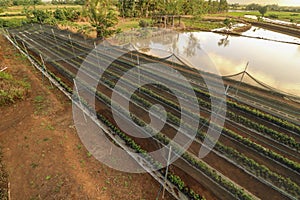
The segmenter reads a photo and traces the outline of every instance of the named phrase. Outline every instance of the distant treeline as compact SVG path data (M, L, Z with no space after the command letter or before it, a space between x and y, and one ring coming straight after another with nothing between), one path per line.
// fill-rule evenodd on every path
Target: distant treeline
M112 3L117 7L119 11L121 16L126 17L147 17L153 14L176 14L197 15L211 13L223 12L228 10L228 5L227 0L207 0L209 1L203 0L112 0ZM84 0L52 0L52 4L76 4L83 5L87 2Z
M116 5L119 9L120 15L124 17L148 17L149 15L160 14L170 14L176 15L180 14L185 15L198 15L210 13L226 12L228 9L228 5L227 0L207 0L209 1L203 0L117 0Z
M38 5L43 4L42 0L0 0L0 7L4 8L7 7L11 6L26 5Z
M269 11L279 11L296 12L300 12L300 7L294 7L284 6L280 6L276 4L270 4L272 5L267 5ZM230 8L235 9L253 10L258 10L261 5L259 4L254 3L243 6L237 3L233 4L229 4Z

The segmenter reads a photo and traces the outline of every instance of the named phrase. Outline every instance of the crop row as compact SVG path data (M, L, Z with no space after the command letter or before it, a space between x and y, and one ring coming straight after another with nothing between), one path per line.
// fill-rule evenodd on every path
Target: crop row
M300 133L300 127L289 122L273 116L269 114L265 113L253 108L251 108L248 106L242 105L236 102L229 100L227 100L228 105L232 107L232 108L236 108L248 113L250 113L257 117L259 117L286 128L288 128L298 133ZM261 131L268 134L269 135L273 138L275 139L279 139L285 144L289 145L294 148L298 149L300 148L300 144L291 139L290 137L286 136L282 136L282 134L268 128L262 125L258 126L254 124L248 122L244 125L248 125L252 127L252 128L256 128L257 131ZM198 92L207 97L210 97L210 94L197 88L195 88L197 92ZM76 48L80 50L79 48L82 46L78 45L75 43L77 47ZM185 66L179 65L180 67L184 67ZM246 120L239 120L243 122ZM151 59L151 56L147 56L145 57L150 57ZM66 40L61 38L61 39L65 41ZM168 62L170 61L165 61Z
M234 194L242 198L243 199L250 199L250 198L246 193L245 195L244 191L236 187L230 182L227 182L229 181L223 179L212 170L206 166L206 164L201 162L201 161L189 158L191 159L187 160L192 164L195 163L199 163L195 166L197 167L201 170L203 170L205 169L204 173L210 175L210 177L213 176L212 178L224 187L230 191L234 191ZM102 94L96 91L97 97L99 97L108 104L110 104L109 102L110 100ZM158 134L157 137L163 138L167 138L161 134ZM67 72L65 73L71 73L69 72L65 71ZM201 166L201 168L198 167ZM132 143L131 141L130 143ZM203 167L204 166L206 167Z
M286 162L284 163L288 163L288 166L292 166L294 170L295 168L297 169L294 164L293 162L289 162L289 161L287 158L287 160L282 159L279 157L280 158L276 160L280 160L281 162L284 161L288 161L288 162ZM204 106L209 106L206 101L205 103L202 99L198 98L198 99L201 105L202 104ZM273 158L278 158L278 156L275 155L275 156L271 154ZM231 116L234 116L234 113L231 113ZM271 153L266 154L265 152L265 155L269 155ZM263 148L257 148L255 149L260 149L260 150ZM243 118L241 117L241 119L245 119ZM150 93L149 93L150 95L152 94ZM293 142L292 143L293 145Z
M97 118L108 127L123 140L126 144L128 146L135 150L135 152L140 153L143 157L145 159L151 164L155 166L157 169L161 168L161 164L156 161L144 150L129 137L124 133L121 131L102 115L98 113L97 114ZM196 193L183 182L180 177L174 174L169 171L167 176L168 180L172 183L182 192L190 199L197 200L204 200L206 199L202 196ZM61 85L68 93L72 94L73 90L58 77L53 73L51 71L47 71L47 73ZM85 106L87 108L91 110L90 106L83 100L81 98L80 100ZM79 101L79 97L72 99L75 101ZM165 173L163 169L159 171L163 174ZM33 58L36 62L40 63L40 62ZM41 63L40 66L42 66Z
M244 199L249 199L251 198L246 198L248 196L243 193L243 190L241 190L237 188L235 189L233 184L231 183L227 183L226 181L222 180L223 185L227 185L227 188L232 188L229 190L234 191L239 190L241 191L237 192L241 194L237 196L241 196L245 198ZM56 79L61 85L67 89L67 91L71 92L71 89L68 87L67 87L65 83L61 81L61 79L56 77L54 74L48 71L50 75ZM67 77L70 77L69 73L64 69L62 68L60 68L59 71L63 71L66 76L66 72L67 73ZM137 146L133 143L132 139L127 142L137 148ZM185 193L187 192L187 188L185 186L183 189ZM189 195L194 194L194 193L192 190ZM181 183L179 187L180 187L181 189L183 184ZM195 199L199 198L196 195ZM98 96L102 94L97 93ZM221 180L218 175L217 177ZM171 182L175 181L176 183L176 180L174 180ZM208 167L207 169L209 169ZM176 179L178 179L177 177Z
M290 160L281 159L279 155L279 157L278 156L277 157L275 153L275 157L273 153L271 153L272 157L274 158L280 158L276 160L280 160L281 162L284 161L288 161ZM295 167L297 169L294 164L294 162L285 162L283 163L288 163L288 166L292 166L295 170ZM265 153L265 155L270 155L269 151L268 153ZM261 150L265 148L255 148ZM153 92L149 91L150 93L149 92L150 96L152 93ZM248 141L247 144L249 145Z
M237 115L232 112L228 111L229 115L227 116L231 119L248 127L265 134L272 138L297 150L300 150L300 144L292 137L288 136L283 133L281 133L265 126L255 122L245 117L238 115ZM210 94L199 89L194 87L193 89L200 94L201 94L208 98L214 98L221 101L222 100L217 98L219 97L211 97L211 95ZM199 104L204 107L210 108L211 106L210 102L204 101L203 99L199 98L198 97ZM176 85L180 87L184 87L183 85L178 82L177 82L170 80L168 80L172 83L169 85ZM230 105L231 101L227 100L228 105ZM148 73L154 75L153 73L152 73L148 71ZM159 76L159 74L154 74L157 76ZM162 89L166 89L167 88L163 88L161 85ZM125 63L129 65L131 64ZM244 106L245 108L248 106ZM239 107L241 107L240 104Z
M259 132L263 133L268 136L280 142L281 143L285 144L290 147L297 150L300 150L300 143L299 143L292 137L291 137L279 132L265 126L253 121L248 118L238 115L230 111L228 111L228 117L233 120ZM198 98L199 105L208 108L212 107L211 106L210 102L204 100L200 98ZM210 94L206 93L205 92L198 89L199 88L194 88L194 90L202 94L204 94L208 99L210 96ZM183 85L177 82L170 80L171 84L173 85L177 85L180 87L184 87ZM147 73L152 74L154 77L154 74L148 71ZM167 89L162 86L161 85L162 89ZM117 67L122 68L122 65ZM160 74L156 74L157 77ZM219 97L215 97L213 98L217 98Z
M278 179L276 180L279 180L279 182L283 182L284 184L282 185L289 185L285 188L289 188L290 191L291 185L290 187L291 183L286 181L280 177L276 176L276 173L275 176L266 168L261 169L263 170L256 172L259 174L267 174L266 177L269 178L267 177L272 177L274 180L274 177ZM253 162L256 163L253 161L245 159L250 162L247 162L249 163L247 164L253 167L254 166L257 168L255 169L262 167L256 164L253 164ZM134 99L140 101L138 102L143 102L143 100L141 99L136 98L138 97L133 96ZM148 103L144 104L148 107L151 105ZM177 118L172 117L171 120L175 120ZM107 83L110 81L104 81ZM180 119L177 119L177 123L179 120ZM110 85L112 86L112 82ZM170 116L172 115L167 115ZM233 153L232 155L234 155Z
M236 108L242 111L246 112L255 116L261 118L278 125L279 126L289 129L299 134L300 136L300 126L294 124L288 121L272 115L268 113L259 110L246 105L241 104L237 102L231 100L227 100L228 105L233 108ZM181 71L191 77L195 80L200 80L198 79L202 77L199 77L198 72L196 76L195 74L190 68L180 64L176 63L177 67L178 66L177 70ZM209 73L204 72L200 72L203 73L205 76L213 78L214 75ZM183 72L185 71L180 70L180 68L188 69L191 73ZM156 59L155 57L148 55L143 55L151 59ZM207 92L203 91L200 90L200 92L205 94L205 95L209 97L209 95ZM229 81L233 81L234 80L228 79ZM164 62L169 62L170 64L170 61L166 61ZM173 62L172 65L174 65L175 64Z
M216 145L216 149L221 152L229 158L234 159L238 163L256 175L272 182L280 188L282 188L287 191L293 195L300 196L300 188L293 182L289 179L283 177L271 171L266 167L257 163L253 160L248 158L244 155L238 152L232 148L226 146L218 142ZM150 102L134 94L130 97L134 100L143 104L146 108L150 108L152 105ZM167 115L169 121L178 126L180 125L180 119L168 112ZM203 141L205 137L205 133L198 131L198 137ZM114 88L114 84L106 79L105 82L112 88ZM130 82L126 82L127 85L134 84ZM164 98L160 96L161 100L166 102ZM142 88L143 91L147 91L148 89ZM201 118L201 122L202 121L207 119ZM124 89L122 92L126 92ZM187 128L187 124L185 127ZM193 129L191 127L188 128ZM174 104L174 102L171 103ZM195 130L190 130L193 131Z
M249 140L240 136L236 134L232 131L227 129L223 129L223 132L232 137L233 136L241 142L241 138L244 138L243 143L247 146L253 147L260 152L264 152L264 155L270 156L274 159L299 172L300 170L300 166L299 164L281 156L273 151L267 150L261 146L252 142ZM168 105L172 106L178 110L180 110L179 106L173 102L166 99L156 94L152 91L148 90L144 88L139 89L148 95L153 97L163 102ZM203 104L199 104L205 107L209 104L207 102L203 102L199 97L198 99L199 101L204 103ZM205 118L200 118L203 123L207 124L208 122ZM115 79L117 76L108 71L107 72L108 74L109 72L112 77L113 75ZM232 113L229 113L235 117L238 116L231 112ZM151 106L147 102L147 107ZM116 67L118 67L117 64ZM114 85L110 86L113 87L113 86ZM241 119L243 119L242 116Z

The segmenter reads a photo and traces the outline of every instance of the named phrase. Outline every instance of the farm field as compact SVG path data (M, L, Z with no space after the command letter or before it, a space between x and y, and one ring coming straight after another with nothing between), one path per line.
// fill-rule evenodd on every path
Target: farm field
M198 119L201 128L196 130L196 138L186 152L170 166L168 181L179 191L191 199L237 199L298 199L300 195L300 158L299 154L300 146L300 125L294 122L299 120L299 116L292 114L300 110L299 103L284 99L281 94L274 93L245 84L239 85L240 96L235 96L233 92L228 94L226 100L227 110L220 110L226 113L224 128L211 121L211 116L222 117L211 112L212 104L211 99L219 99L218 95L212 96L205 85L203 78L208 79L217 86L217 79L213 74L203 73L201 78L194 70L183 63L179 64L167 59L160 59L135 51L125 54L110 64L110 60L125 50L116 46L110 45L101 48L89 63L83 74L84 80L77 83L83 89L82 96L82 103L86 106L90 105L88 100L92 94L96 94L95 107L98 119L101 123L107 126L110 132L119 136L132 150L143 154L145 159L152 165L156 165L147 152L155 151L157 147L167 145L179 129L180 119L183 114L188 120L185 126L193 132L193 119ZM189 109L181 110L179 103L174 94L161 85L146 85L132 95L130 103L130 110L136 124L144 125L150 122L148 113L151 106L157 104L161 104L165 107L167 114L167 122L159 134L146 139L133 138L121 131L112 115L111 104L118 104L112 100L112 92L118 81L125 73L140 63L155 62L161 67L167 66L177 70L184 75L191 83L201 109L199 114ZM24 27L9 30L10 39L24 51L30 55L32 59L41 64L45 63L44 67L52 78L56 80L67 93L73 94L74 80L81 65L97 41L85 40L79 36L66 31L61 31L49 26L28 25ZM150 71L141 67L142 76L136 73L123 80L123 86L119 89L127 95L126 87L136 88L135 76L140 76L144 80L152 81L158 78L172 86L172 90L180 92L186 89L181 83L170 80L165 80L164 71L157 69L157 71ZM221 137L212 151L204 159L199 159L196 153L204 142L209 123L213 124L213 131L222 130ZM87 83L98 79L97 73L108 64L109 66L100 80L95 92ZM235 92L236 81L223 77L223 82ZM273 106L268 110L263 102L272 102ZM247 92L256 98L245 101ZM122 117L125 108L119 105L118 111ZM102 58L101 63L97 62L98 57ZM260 100L258 104L254 103L254 99ZM166 170L160 170L163 176ZM125 101L127 96L120 96ZM158 116L151 116L158 120ZM73 40L67 36L72 35ZM175 193L174 198L178 198Z
M0 38L1 45L0 56L2 62L1 67L5 66L9 68L4 72L12 75L14 79L22 81L30 85L29 91L23 100L16 101L13 105L1 106L0 122L1 170L0 169L1 183L1 188L0 195L1 199L7 199L7 191L10 191L10 199L45 199L49 198L62 199L85 199L85 198L106 200L117 199L129 199L140 200L141 198L148 199L155 199L155 196L159 190L160 185L149 175L141 174L139 175L119 172L99 163L85 148L78 137L74 126L70 101L52 85L40 75L39 71L35 70L27 59L16 50L2 34ZM165 199L173 200L172 196L166 193ZM4 188L6 188L6 195Z
M276 19L285 21L290 22L291 20L296 23L299 23L300 21L300 13L293 12L275 11L268 11L265 16L266 17L272 19ZM242 18L246 15L253 15L258 17L262 15L257 11L241 11L239 12L229 12L225 14L212 14L206 16L208 17L213 17L211 16L221 17L219 16L234 17Z

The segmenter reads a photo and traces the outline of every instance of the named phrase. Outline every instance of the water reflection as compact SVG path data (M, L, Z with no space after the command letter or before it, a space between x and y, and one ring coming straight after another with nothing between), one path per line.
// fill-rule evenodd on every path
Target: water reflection
M219 46L224 46L224 47L228 46L230 41L229 41L228 37L229 39L229 35L225 35L227 36L225 38L221 38L218 43Z
M179 54L193 63L201 70L208 71L214 73L213 69L216 66L221 75L228 75L237 73L242 71L249 60L249 65L248 72L257 79L273 87L289 93L300 95L300 45L283 43L251 38L224 35L207 32L195 32L193 33L180 33L151 38L144 41L140 41L135 45L140 46L147 46L149 50L147 53L164 57L168 55L172 52ZM271 31L260 30L255 30L255 34L264 31L266 37L272 37L279 35ZM285 39L292 40L296 39L285 35ZM211 60L206 59L208 54ZM266 34L270 32L272 34Z
M199 50L201 50L200 42L198 38L196 37L195 37L194 33L190 33L192 34L189 34L189 40L187 41L187 45L183 47L184 49L183 54L188 57L192 57L196 56L196 52ZM178 35L179 37L179 34Z

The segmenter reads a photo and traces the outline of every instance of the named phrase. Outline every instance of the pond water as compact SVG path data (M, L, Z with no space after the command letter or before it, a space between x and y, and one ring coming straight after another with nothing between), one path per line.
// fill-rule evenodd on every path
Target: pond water
M265 40L238 36L231 36L207 32L189 32L183 33L169 34L134 43L134 45L150 54L165 57L171 54L168 52L174 52L182 58L189 61L196 68L214 73L219 73L221 76L235 74L243 71L249 61L247 72L260 81L272 87L288 93L300 96L300 45ZM244 33L244 35L261 37L262 36L266 38L300 42L299 39L270 31L258 29L254 32L255 27ZM252 84L253 80L248 82Z

